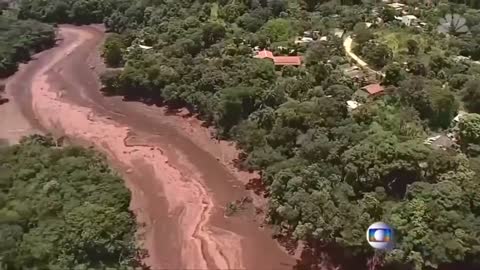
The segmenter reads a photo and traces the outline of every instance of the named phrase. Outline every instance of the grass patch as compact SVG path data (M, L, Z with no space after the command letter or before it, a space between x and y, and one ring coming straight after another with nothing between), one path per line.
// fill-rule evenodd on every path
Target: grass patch
M212 3L210 11L210 17L209 19L210 21L219 23L225 26L225 23L223 19L219 17L219 7L218 3L214 2L215 3Z
M212 2L210 13L210 20L213 21L217 21L218 19L218 14L219 8L218 3L214 2L213 4Z
M375 33L377 40L385 44L391 48L393 52L395 57L401 54L405 54L408 52L407 45L407 41L410 39L417 41L421 52L430 51L436 43L433 38L427 35L428 34L418 33L408 28L402 28L398 27L396 28L385 28L381 29Z

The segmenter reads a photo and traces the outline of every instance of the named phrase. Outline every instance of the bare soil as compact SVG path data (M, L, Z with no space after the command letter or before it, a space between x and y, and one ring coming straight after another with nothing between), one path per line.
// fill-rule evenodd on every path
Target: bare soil
M79 27L63 25L58 29L61 40L55 48L37 55L35 60L21 67L19 71L8 83L7 91L18 106L16 112L12 112L7 124L0 122L1 128L9 125L13 130L12 118L23 117L28 120L26 126L32 129L50 132L57 136L66 136L95 147L105 153L112 164L119 168L132 194L131 208L142 226L141 233L142 244L150 254L144 261L154 269L291 269L296 262L272 239L270 230L260 228L253 208L228 218L224 214L227 203L250 195L243 185L258 175L239 171L234 168L232 160L239 154L233 145L227 142L213 140L208 129L204 128L198 120L165 113L164 109L133 102L125 102L118 98L101 96L96 72L103 68L99 65L98 47L104 38L104 32L98 27L89 26ZM254 203L260 205L264 203L259 196Z
M22 137L39 132L33 129L29 122L20 111L19 104L12 99L11 93L10 89L6 88L6 92L0 91L0 141L5 142L8 144L17 144ZM4 81L4 82L0 80L0 87L5 84L6 85L8 84L8 80Z

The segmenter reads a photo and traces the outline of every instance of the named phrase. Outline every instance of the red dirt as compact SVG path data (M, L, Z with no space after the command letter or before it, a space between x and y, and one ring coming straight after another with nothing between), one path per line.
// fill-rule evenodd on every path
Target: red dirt
M59 33L63 40L57 47L38 55L36 60L22 67L9 83L8 88L16 102L21 104L22 112L33 126L60 136L64 135L94 146L105 153L111 162L120 169L132 194L131 208L136 214L139 223L144 225L141 233L144 247L149 251L149 257L144 261L154 269L292 269L295 260L287 255L272 238L269 231L260 229L253 210L228 218L224 217L224 208L227 203L244 197L249 194L242 186L256 175L238 172L234 169L232 161L238 153L233 145L212 140L207 129L201 127L201 123L193 119L186 120L179 116L166 115L162 109L149 107L138 103L126 103L117 98L106 98L101 95L95 70L98 59L97 49L104 37L103 31L95 27L61 26Z

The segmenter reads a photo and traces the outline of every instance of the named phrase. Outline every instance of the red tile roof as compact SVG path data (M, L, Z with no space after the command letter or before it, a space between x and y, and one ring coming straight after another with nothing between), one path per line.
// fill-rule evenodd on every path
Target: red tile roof
M378 84L372 84L362 87L362 89L363 89L369 93L370 95L374 95L380 93L384 91L384 87L377 83Z
M270 51L264 49L264 50L258 52L256 56L255 57L255 58L259 58L262 59L267 58L274 59L273 53Z
M258 54L253 57L257 58L262 59L268 58L273 60L275 65L281 66L290 65L296 66L300 66L302 62L302 58L299 56L274 56L272 52L267 50L263 50L256 53Z
M279 57L274 57L274 64L283 66L287 65L300 66L302 62L302 58L299 56L277 56Z

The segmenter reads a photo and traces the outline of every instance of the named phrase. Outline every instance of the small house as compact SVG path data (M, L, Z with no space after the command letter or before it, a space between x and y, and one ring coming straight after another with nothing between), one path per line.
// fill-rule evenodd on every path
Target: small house
M301 66L302 62L302 57L300 56L274 56L272 52L267 50L263 50L258 52L257 53L254 57L260 59L269 59L273 60L274 65L277 66Z
M341 66L339 67L343 69L343 73L347 76L353 79L355 82L360 83L364 81L365 81L365 75L362 69L355 65L351 66L347 64L348 65Z
M345 33L345 30L339 28L335 28L334 30L333 28L333 33L336 37L341 38L342 38Z
M297 37L297 39L293 42L298 45L299 44L309 43L313 41L314 41L314 39L310 37Z
M271 59L273 60L274 58L273 53L270 51L264 49L264 50L257 52L258 53L254 56L255 58L264 59L266 58Z
M417 25L419 22L418 18L416 16L412 15L405 15L400 17L396 17L394 18L400 21L405 25L409 27L415 25Z
M361 104L358 102L354 100L348 100L347 102L346 100L348 111L352 111L359 107Z
M369 94L367 95L369 96L377 96L382 95L384 91L384 87L379 84L380 83L376 83L374 84L370 84L365 86L360 89L364 91Z
M399 11L403 10L406 5L401 3L396 2L387 4L387 5L397 11Z
M273 58L275 66L300 66L302 63L302 58L299 56L277 56Z
M427 138L424 142L424 144L429 145L431 145L433 148L445 150L452 148L455 146L455 140L454 140L448 136L442 135L443 134L439 135L438 135Z
M462 119L467 113L464 111L459 111L457 115L453 118L454 123L459 123Z
M154 48L152 46L148 46L142 45L140 44L139 46L141 49L148 50Z

